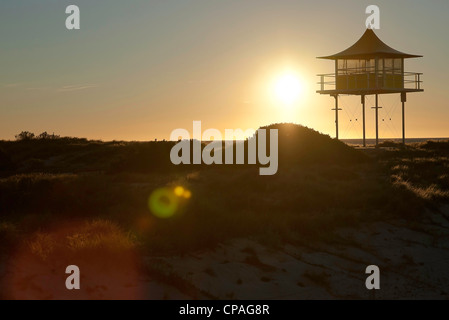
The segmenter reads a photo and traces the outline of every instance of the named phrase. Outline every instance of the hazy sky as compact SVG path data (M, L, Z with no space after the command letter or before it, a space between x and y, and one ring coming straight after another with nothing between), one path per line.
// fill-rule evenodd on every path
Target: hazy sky
M449 113L447 91L449 71L449 35L448 28L449 0L422 1L416 0L375 1L229 0L97 0L0 0L0 139L13 139L15 134L23 130L108 140L146 140L168 138L174 128L192 129L192 120L201 120L205 129L255 128L275 122L293 122L305 125L334 136L333 98L315 93L318 88L316 74L333 72L333 63L315 57L336 53L353 44L365 31L365 8L371 4L379 5L381 12L381 29L375 32L384 42L398 50L414 54L423 54L424 58L406 60L406 71L424 72L424 93L408 94L407 113L407 137L449 137ZM303 81L303 93L292 109L286 108L272 95L273 81L286 70L294 71ZM399 94L382 98L380 137L399 137L401 132L400 99ZM359 97L345 97L341 101L341 138L361 138L360 114ZM81 12L81 30L70 31L65 28L65 8L71 4L79 5ZM368 137L374 137L374 111L367 109Z

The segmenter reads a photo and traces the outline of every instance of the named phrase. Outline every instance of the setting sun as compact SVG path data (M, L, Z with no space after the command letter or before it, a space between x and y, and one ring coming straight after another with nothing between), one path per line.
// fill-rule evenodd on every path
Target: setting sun
M303 90L303 86L299 77L292 73L287 73L280 76L275 82L274 90L277 99L286 104L290 104L298 100Z

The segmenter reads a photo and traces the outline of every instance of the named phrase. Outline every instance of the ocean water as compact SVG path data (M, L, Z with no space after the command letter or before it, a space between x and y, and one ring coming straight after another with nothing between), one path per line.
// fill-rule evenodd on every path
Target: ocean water
M406 143L416 143L428 141L448 141L449 139L449 138L406 138ZM349 145L358 146L362 146L363 144L363 139L341 139L341 141L346 143ZM402 143L402 139L400 138L392 138L388 139L379 139L379 142L390 141L397 143ZM376 139L366 139L366 145L369 146L374 146L376 143Z

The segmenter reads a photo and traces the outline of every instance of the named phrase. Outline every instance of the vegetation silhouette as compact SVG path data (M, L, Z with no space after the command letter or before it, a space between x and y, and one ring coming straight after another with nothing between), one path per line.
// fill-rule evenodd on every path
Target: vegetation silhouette
M168 154L175 142L129 142L119 141L105 142L69 137L21 139L17 141L0 141L0 245L2 252L8 252L34 237L36 232L45 232L62 223L95 219L104 219L121 227L145 254L162 254L183 253L214 246L219 243L237 237L252 237L274 247L288 243L318 241L334 241L333 231L340 227L355 226L363 222L403 217L410 221L419 220L428 208L436 208L438 204L449 200L449 176L443 172L448 165L449 142L431 142L409 145L405 148L392 148L376 150L358 150L308 128L291 124L273 124L263 129L279 129L279 172L272 176L259 176L258 165L172 165ZM185 199L179 211L171 219L160 219L152 215L148 207L148 197L157 188L174 188L181 185L192 193L191 199Z

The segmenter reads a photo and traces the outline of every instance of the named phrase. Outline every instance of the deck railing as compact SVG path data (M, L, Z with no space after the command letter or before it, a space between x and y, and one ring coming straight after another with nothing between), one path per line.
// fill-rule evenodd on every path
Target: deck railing
M317 83L319 86L319 91L330 91L340 89L346 90L353 89L365 90L378 89L399 89L422 90L422 82L421 77L422 73L412 72L404 72L403 75L387 72L389 73L379 73L376 80L376 73L367 72L365 73L361 72L359 73L344 74L339 73L338 87L337 89L336 73L326 74L319 74L320 81Z

